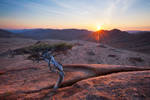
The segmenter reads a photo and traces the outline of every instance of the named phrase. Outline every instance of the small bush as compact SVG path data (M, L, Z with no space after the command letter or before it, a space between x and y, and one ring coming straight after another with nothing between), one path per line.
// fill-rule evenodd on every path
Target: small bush
M73 45L65 43L58 43L60 44L55 44L51 47L56 51L64 51L72 48L73 46Z
M50 44L43 43L39 42L41 43L36 43L33 45L31 45L27 47L21 48L14 50L13 51L14 53L12 54L16 55L20 55L29 54L27 57L27 59L34 61L38 61L42 60L41 55L42 52L46 50L47 51L52 51L53 55L54 56L55 56L61 53L66 53L67 50L72 48L74 46L71 44L63 43L59 43L50 45Z
M50 44L42 43L38 43L40 44L36 44L26 47L14 50L15 54L18 55L25 54L29 54L33 53L36 54L36 52L41 52L45 50L49 50L47 51L53 50L54 52L65 51L72 48L74 46L71 44L63 43L59 43L51 45Z

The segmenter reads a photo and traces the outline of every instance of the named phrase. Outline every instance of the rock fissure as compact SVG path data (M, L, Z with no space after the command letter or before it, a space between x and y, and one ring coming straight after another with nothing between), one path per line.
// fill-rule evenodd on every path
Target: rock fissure
M87 77L76 80L71 81L67 82L65 82L58 88L63 88L71 86L76 83L80 81L92 78L97 77L105 76L106 75L118 73L125 72L130 72L139 71L143 71L150 70L150 69L142 69L144 70L140 69L141 70L138 69L136 70L125 70L123 71L119 70L121 71L117 70L119 71L108 72L100 74L96 74L92 76ZM47 86L49 87L45 87L38 90L29 91L25 92L23 91L20 93L30 94L31 93L35 93L39 92L43 90L51 89L54 87L52 86Z
M109 72L102 74L97 74L93 76L91 76L77 80L73 81L67 83L67 82L61 85L60 88L62 88L66 87L71 86L76 83L80 81L84 80L95 77L99 77L111 74L119 73L124 72L130 72L139 71L143 71L150 70L150 69L144 69L142 70L131 70L121 71L117 71Z
M0 82L0 86L4 88L0 88L1 92L0 97L1 98L5 97L5 95L9 95L9 98L15 96L16 99L18 95L19 98L42 98L52 97L59 94L60 93L64 90L74 87L74 85L77 85L78 86L78 82L83 82L89 79L91 79L106 76L110 77L112 73L113 74L115 75L118 73L124 74L128 72L132 72L134 73L146 71L150 71L150 68L148 67L141 67L131 66L113 65L109 65L89 64L72 64L70 65L62 65L64 66L65 76L63 83L59 86L58 91L54 91L53 88L53 86L58 78L57 74L56 73L52 73L47 69L41 65L34 67L10 70L4 71L7 72L7 73L0 75L0 78L3 80ZM23 80L24 81L25 79L26 83L24 84ZM100 82L102 81L104 80L100 80ZM78 87L79 89L80 87L80 86ZM10 89L9 90L9 91L6 90Z

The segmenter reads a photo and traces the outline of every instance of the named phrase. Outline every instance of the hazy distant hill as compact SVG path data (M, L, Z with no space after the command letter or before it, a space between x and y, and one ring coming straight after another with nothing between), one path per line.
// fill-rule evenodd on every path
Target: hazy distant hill
M90 34L93 32L87 30L71 29L61 29L63 30L57 29L29 29L29 30L27 29L25 30L20 30L16 31L18 30L12 31L18 34L22 34L21 35L35 39L54 39L69 40L84 39Z
M135 30L137 31L131 30L126 32L129 32L127 33L133 34L137 34L143 32L150 32L150 31L141 31Z
M106 30L100 31L100 42L110 45L114 47L125 49L133 50L146 53L150 53L150 32L139 32L136 34L129 34L128 32L117 30L119 29L114 29L110 31L104 31ZM93 36L98 33L96 32L91 35Z
M1 29L0 30L0 38L12 38L16 37L21 38L28 38L20 34L14 34L14 33L7 30Z
M10 32L2 29L0 29L0 36L1 38L4 37L8 37L6 38L10 37L13 37L15 35Z

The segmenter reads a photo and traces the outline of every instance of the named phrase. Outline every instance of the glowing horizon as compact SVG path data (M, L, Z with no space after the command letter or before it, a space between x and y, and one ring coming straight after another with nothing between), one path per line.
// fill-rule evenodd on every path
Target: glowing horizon
M97 25L99 25L105 30L110 30L115 28L123 30L133 30L150 31L150 0L96 0L84 0L60 0L35 0L37 1L31 0L0 0L0 28L5 29L23 29L40 28L44 28L65 29L73 28L80 29L85 29L95 31L97 30Z

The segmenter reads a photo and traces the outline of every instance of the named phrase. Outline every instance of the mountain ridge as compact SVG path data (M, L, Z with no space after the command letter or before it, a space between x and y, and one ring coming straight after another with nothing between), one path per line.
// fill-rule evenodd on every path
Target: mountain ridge
M108 30L103 30L97 31L95 32L82 29L26 29L20 33L11 33L14 35L18 35L22 37L36 39L40 40L45 39L50 39L67 40L83 40L95 42L101 42L105 44L109 45L113 47L130 50L146 53L150 53L150 32L146 31L137 32L139 33L137 34L131 34L125 31L122 31L118 29ZM100 38L100 40L97 39Z

